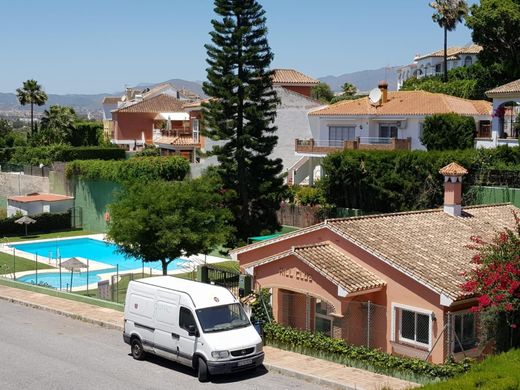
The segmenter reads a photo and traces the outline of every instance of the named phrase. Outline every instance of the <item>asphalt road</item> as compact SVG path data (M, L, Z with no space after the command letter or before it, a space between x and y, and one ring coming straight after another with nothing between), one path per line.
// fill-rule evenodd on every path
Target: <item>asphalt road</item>
M40 310L34 309L0 300L0 389L54 389L107 389L111 390L122 389L205 389L209 388L236 389L319 389L323 387L274 373L270 373L262 367L250 372L215 377L210 383L199 383L194 371L188 368L158 357L150 357L144 361L135 361L129 354L130 348L123 342L121 332L100 327Z

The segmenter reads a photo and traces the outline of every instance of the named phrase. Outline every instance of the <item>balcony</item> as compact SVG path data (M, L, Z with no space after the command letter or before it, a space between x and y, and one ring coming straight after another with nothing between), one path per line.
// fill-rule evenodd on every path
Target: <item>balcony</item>
M331 140L297 139L295 141L295 149L296 153L305 154L325 155L332 152L344 150L411 150L411 138L402 139L378 137L357 137L356 139L343 141Z

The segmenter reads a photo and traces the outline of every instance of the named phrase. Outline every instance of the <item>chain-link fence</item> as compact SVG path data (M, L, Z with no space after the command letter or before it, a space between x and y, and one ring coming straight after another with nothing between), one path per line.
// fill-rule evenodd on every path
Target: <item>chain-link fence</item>
M348 303L342 312L321 299L304 294L283 290L279 290L274 299L278 299L278 322L283 325L313 332L320 332L334 338L342 338L353 345L361 345L373 348L384 347L386 342L386 307L368 301L364 302L352 301Z

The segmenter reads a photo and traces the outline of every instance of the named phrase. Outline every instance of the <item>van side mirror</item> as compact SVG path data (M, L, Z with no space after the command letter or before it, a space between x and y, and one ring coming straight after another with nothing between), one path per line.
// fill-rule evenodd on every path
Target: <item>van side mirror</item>
M189 325L188 326L188 335L191 336L199 337L200 334L199 333L195 325L191 324Z

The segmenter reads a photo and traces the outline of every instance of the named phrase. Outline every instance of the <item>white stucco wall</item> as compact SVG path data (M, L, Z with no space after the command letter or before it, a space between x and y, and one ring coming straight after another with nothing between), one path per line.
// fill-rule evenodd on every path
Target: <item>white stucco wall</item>
M277 114L274 125L278 127L277 134L278 138L278 142L271 154L272 158L281 158L283 162L284 171L291 167L299 158L295 153L295 139L301 139L312 138L311 130L308 118L308 113L314 109L325 106L318 102L303 95L287 90L282 87L274 87L281 102L277 109Z
M24 215L30 216L40 214L45 212L56 213L62 213L72 208L74 203L73 199L67 199L67 200L48 202L44 201L24 202L20 202L12 200L8 200L7 212L7 216L10 217L14 215L18 212L20 212Z

